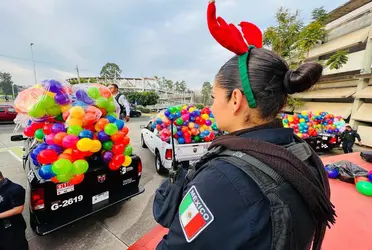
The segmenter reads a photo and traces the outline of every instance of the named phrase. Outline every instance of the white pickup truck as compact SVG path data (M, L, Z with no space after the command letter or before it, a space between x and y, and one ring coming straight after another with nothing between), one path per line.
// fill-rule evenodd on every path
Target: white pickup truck
M163 174L172 168L172 159L173 155L172 148L172 144L167 142L162 141L157 130L152 128L153 117L148 121L147 125L141 125L141 144L143 148L148 148L155 156L155 166L156 170L159 174ZM188 166L190 162L197 161L206 153L211 142L204 142L188 144L178 144L177 140L175 140L175 158L178 163L182 163L184 167Z

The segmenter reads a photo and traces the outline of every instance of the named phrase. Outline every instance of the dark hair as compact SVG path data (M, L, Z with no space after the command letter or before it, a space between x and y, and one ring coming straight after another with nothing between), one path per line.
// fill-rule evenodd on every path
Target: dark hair
M114 83L112 84L109 85L116 87L114 88L119 89L118 85Z
M4 178L4 177L1 171L0 172L0 179Z
M288 94L303 92L309 89L320 79L323 68L319 63L309 62L302 64L299 68L294 71L290 70L286 62L272 51L265 49L254 49L250 50L248 61L248 70L250 83L257 105L260 115L263 119L270 118L275 118L287 101ZM228 94L227 98L230 99L233 91L236 89L243 90L239 72L239 63L238 56L234 56L221 67L216 77L218 86L227 90Z

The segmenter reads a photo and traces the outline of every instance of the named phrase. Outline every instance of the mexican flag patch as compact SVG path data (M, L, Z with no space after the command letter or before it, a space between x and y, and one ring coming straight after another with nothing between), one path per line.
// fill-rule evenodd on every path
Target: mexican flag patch
M214 219L214 217L200 196L195 186L192 186L183 199L180 205L179 209L179 213L180 223L187 241L187 242L191 242L204 230L205 230Z

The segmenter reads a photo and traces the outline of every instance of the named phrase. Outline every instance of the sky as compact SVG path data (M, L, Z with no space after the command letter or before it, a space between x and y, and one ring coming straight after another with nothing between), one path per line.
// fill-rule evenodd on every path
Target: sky
M63 80L70 77L76 77L76 64L80 70L80 76L98 76L104 63L111 62L117 63L121 68L123 77L144 77L163 76L174 81L186 80L189 89L200 89L204 81L212 81L219 68L233 55L218 44L209 33L206 21L207 0L14 0L0 0L0 72L11 72L13 81L19 85L29 86L35 83L32 62L30 43L34 43L33 48L37 80L50 79ZM216 0L217 13L230 23L238 24L242 21L251 21L263 30L268 27L275 24L274 16L277 9L281 6L294 10L299 9L305 22L309 20L312 10L323 5L328 12L348 1L344 0L314 0L310 1L298 0Z

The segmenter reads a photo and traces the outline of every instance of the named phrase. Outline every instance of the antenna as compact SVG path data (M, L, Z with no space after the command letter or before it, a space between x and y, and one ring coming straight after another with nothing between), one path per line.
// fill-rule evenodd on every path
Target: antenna
M170 172L169 171L170 182L173 183L175 182L175 177L177 176L178 172L178 166L175 155L175 148L173 132L174 124L174 119L171 119L171 135L172 153L172 168Z

